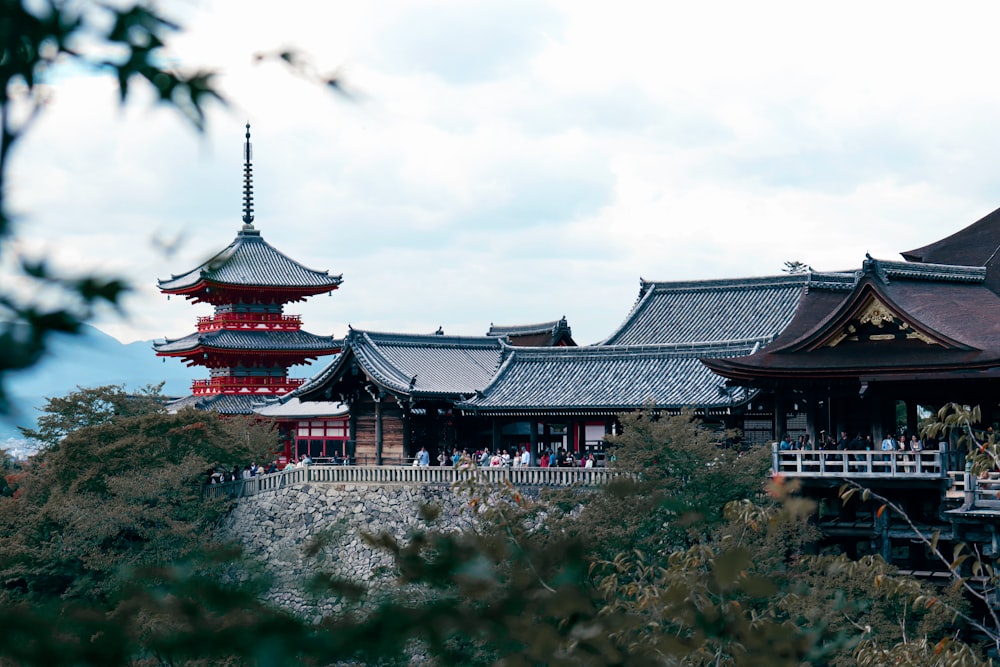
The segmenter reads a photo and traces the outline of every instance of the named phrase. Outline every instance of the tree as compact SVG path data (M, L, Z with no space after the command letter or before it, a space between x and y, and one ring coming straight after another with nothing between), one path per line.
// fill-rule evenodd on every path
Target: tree
M742 449L728 445L737 434L706 429L689 410L672 417L661 416L651 407L641 411L621 416L622 434L609 439L616 460L613 466L624 475L585 505L580 521L570 521L565 530L584 533L601 544L606 558L612 558L616 553L633 549L653 552L694 545L724 518L724 509L729 501L759 496L769 469L769 458L763 449ZM627 520L623 520L623 508L628 508Z
M160 393L163 384L144 386L134 393L126 392L124 385L107 385L94 388L81 388L63 397L51 397L46 399L46 404L40 409L43 414L38 420L36 429L19 427L23 435L45 446L55 445L68 434L79 429L104 423L115 418L137 416L162 412L166 398Z
M811 266L803 262L796 260L785 261L784 264L783 272L793 275L805 273L813 271Z
M40 516L0 527L7 536L29 528L29 539L0 544L6 605L0 605L0 655L24 665L129 664L397 664L419 658L433 664L669 665L678 667L831 665L976 666L984 664L972 648L952 639L955 601L927 603L943 596L874 559L853 563L839 556L817 553L817 531L809 522L815 505L797 495L795 485L743 468L748 497L728 501L702 478L717 473L729 481L749 458L728 458L717 434L700 427L689 416L660 420L636 417L634 438L619 442L618 457L659 501L642 505L617 486L532 503L511 487L489 487L473 481L458 489L480 521L477 529L458 532L435 525L436 508L422 508L426 525L402 540L381 533L366 538L395 556L396 593L313 623L261 603L256 586L226 575L229 569L247 567L230 553L220 561L211 550L176 548L190 537L169 521L148 521L165 515L163 508L143 504L184 486L176 481L152 492L137 488L150 485L149 475L135 473L134 445L140 442L165 456L163 470L181 482L189 455L223 453L233 437L210 441L212 422L189 421L203 413L119 417L71 433L43 453L42 463L18 489L20 505L0 504L0 520L10 521L9 509ZM92 496L112 506L127 498L131 513L149 524L148 534L117 530L126 524L119 509L103 515L108 528L77 517L84 531L55 510ZM612 556L588 529L596 508L615 508L614 522L627 526L612 535L621 549ZM57 547L71 547L88 567L105 557L130 564L127 583L60 559ZM358 600L363 590L356 582L338 580L317 570L311 585L316 594ZM651 506L657 521L683 523L674 545L653 535L648 516ZM670 494L691 492L688 505L662 503ZM88 605L77 577L102 594ZM189 504L190 513L170 515L208 527ZM319 538L306 551L325 548ZM90 503L87 511L101 512L100 503ZM101 455L104 465L85 463ZM64 494L52 507L48 498Z
M225 510L225 504L204 502L200 489L207 480L207 471L217 466L245 465L275 452L278 438L270 426L246 418L220 419L216 414L190 410L166 415L147 394L130 397L117 388L104 387L93 390L81 390L62 400L51 400L41 428L53 437L18 480L11 498L0 498L0 532L8 537L0 543L0 573L10 598L35 600L89 597L104 599L121 585L122 567L158 566L183 559L213 545L215 523ZM70 430L69 424L84 424Z

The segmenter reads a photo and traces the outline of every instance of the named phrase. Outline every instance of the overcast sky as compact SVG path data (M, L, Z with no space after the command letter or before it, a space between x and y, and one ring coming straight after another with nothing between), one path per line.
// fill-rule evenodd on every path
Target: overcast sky
M156 280L187 271L230 243L241 226L243 124L252 123L256 226L273 246L307 266L344 274L340 290L291 307L312 333L343 336L349 327L419 333L484 334L490 325L531 323L567 317L578 343L598 342L619 326L637 296L640 279L676 280L781 274L784 260L801 260L822 271L857 268L867 252L884 260L951 234L1000 206L997 164L1000 112L995 33L1000 6L994 3L796 2L373 1L369 2L219 0L171 4L188 30L169 44L178 63L215 68L231 108L212 111L207 135L198 137L174 112L151 106L142 94L120 112L113 80L66 75L53 82L51 105L14 156L11 201L20 214L23 248L49 251L73 272L91 269L127 277L135 288L124 317L102 316L98 326L123 341L185 336L208 308L158 294ZM295 45L323 72L337 70L355 97L350 102L273 64L254 64L253 53Z

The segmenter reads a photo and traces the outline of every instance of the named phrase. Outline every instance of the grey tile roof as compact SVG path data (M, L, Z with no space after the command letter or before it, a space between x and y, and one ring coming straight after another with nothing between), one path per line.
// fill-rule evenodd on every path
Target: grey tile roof
M755 349L751 342L731 345L723 344L538 348L506 347L504 362L492 382L476 395L456 404L463 411L483 414L508 415L543 413L605 413L636 409L650 402L661 408L720 408L745 400L747 395L740 393L732 397L722 391L724 380L710 371L699 360L700 356L726 357L747 355Z
M261 402L263 396L247 394L218 394L214 395L198 396L192 395L175 400L166 404L167 411L175 412L188 407L192 407L201 410L208 410L217 412L221 414L251 414L255 412L254 407Z
M509 343L520 346L535 347L563 345L575 346L576 342L572 338L572 332L565 317L555 321L532 324L502 326L491 324L490 328L486 335L506 338Z
M351 361L355 360L366 375L382 387L399 395L450 398L468 395L485 386L496 371L502 356L502 344L497 337L472 337L372 332L352 329L344 340L341 356L295 392L295 396L317 395L327 383L333 382Z
M743 341L767 342L774 338L790 321L803 294L810 289L849 290L856 281L854 273L810 273L741 279L670 282L642 281L637 301L621 326L599 345L647 345L685 343L713 343Z
M508 325L504 326L491 324L486 336L495 336L499 337L508 336L520 336L542 334L551 334L561 328L568 328L567 320L564 316L562 319L542 323L519 325Z
M317 401L303 402L299 398L285 394L285 396L256 403L254 409L256 413L266 417L292 419L306 419L316 417L325 417L346 416L350 410L346 404L335 401Z
M349 348L367 373L386 387L399 392L411 394L461 394L470 393L485 386L496 371L501 358L501 346L498 339L490 337L468 337L433 335L409 335L355 331L347 337Z
M179 339L153 343L154 350L159 354L178 354L204 348L238 351L273 351L310 353L310 356L330 354L337 348L337 340L331 336L319 336L303 331L239 331L222 329L210 332L198 332Z
M183 291L191 288L203 281L220 284L244 286L312 288L313 293L335 288L342 283L342 275L330 275L328 271L318 271L307 268L282 253L263 240L258 231L249 226L241 230L234 241L225 249L203 264L188 272L158 282L159 288L165 292Z
M877 260L868 256L863 264L862 273L869 272L877 274L885 283L895 279L900 279L939 282L981 284L986 281L987 269L983 267L962 266L942 264L929 264L881 260Z

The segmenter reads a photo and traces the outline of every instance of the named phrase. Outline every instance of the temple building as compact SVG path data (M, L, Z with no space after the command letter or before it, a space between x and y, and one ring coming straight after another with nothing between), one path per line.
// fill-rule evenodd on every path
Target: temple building
M492 327L483 339L352 332L345 341L344 356L295 395L303 401L340 400L351 406L350 441L371 461L406 460L422 445L432 449L529 446L533 455L557 446L581 453L601 450L604 435L616 429L616 415L651 405L671 413L687 408L712 425L742 430L744 444L757 445L775 441L783 434L834 437L842 431L880 436L890 431L916 433L918 416L948 401L988 403L987 418L997 403L996 377L1000 368L1000 326L993 253L1000 237L1000 214L995 213L947 239L903 255L910 261L865 260L857 271L799 273L740 279L660 282L641 280L639 295L621 325L596 345L575 347L568 335L560 339L561 321L521 327Z
M266 242L254 225L250 128L248 123L244 151L244 186L242 226L233 242L210 259L191 270L158 282L159 289L167 296L180 295L194 303L209 303L215 308L212 315L198 318L196 332L178 339L169 339L153 344L157 356L179 358L189 365L206 367L210 377L193 382L191 395L174 401L168 406L172 411L188 406L228 414L254 414L256 406L266 399L287 395L302 384L305 380L289 377L289 368L339 351L341 343L333 337L316 335L302 330L301 316L285 313L285 305L337 290L343 277L307 268L282 253ZM323 424L324 438L328 427L345 432L346 418L342 413L333 425Z
M772 406L774 440L789 431L788 418L805 415L807 431L835 436L841 432L870 435L877 441L887 434L918 434L919 418L950 402L981 406L984 424L992 424L1000 415L1000 303L997 252L1000 247L1000 214L995 212L943 241L901 255L911 261L887 261L866 257L847 289L811 290L803 296L793 318L773 342L747 356L735 358L704 358L705 365L726 379L729 386L739 386L755 392Z
M401 463L414 456L421 446L427 447L433 458L443 451L450 456L453 448L471 446L482 439L482 422L458 418L453 404L485 386L494 375L502 357L503 343L497 336L449 336L442 334L397 334L351 329L345 338L341 355L288 400L298 399L304 404L335 401L348 405L350 413L350 458L356 462L372 464Z

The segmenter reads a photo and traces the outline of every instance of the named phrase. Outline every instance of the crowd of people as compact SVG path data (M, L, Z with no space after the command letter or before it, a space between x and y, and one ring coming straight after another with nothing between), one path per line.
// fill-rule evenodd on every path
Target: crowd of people
M437 455L437 465L444 466L475 465L481 467L524 467L535 466L544 468L553 467L574 467L589 468L598 466L598 462L594 453L582 454L578 458L574 453L563 448L559 448L555 451L547 449L538 455L537 460L533 462L531 454L526 445L515 449L499 449L492 451L486 448L475 450L471 452L467 449L454 448L450 456L443 450ZM430 466L430 456L425 447L420 449L414 459L413 466Z
M571 467L590 468L598 466L598 460L594 453L576 454L563 448L555 450L547 449L538 455L537 461L533 462L531 454L525 445L515 449L500 449L493 451L483 448L471 452L467 449L453 448L452 454L448 455L443 448L437 457L437 466L475 465L481 467ZM283 463L276 459L265 466L254 462L243 467L235 466L232 470L217 468L208 471L208 484L217 484L248 479L258 476L310 465L314 462L307 454L297 458L292 458ZM431 458L427 449L422 447L414 457L412 465L416 467L431 465ZM338 457L333 462L338 465L347 464L349 460Z
M308 455L304 455L300 458L293 458L282 464L276 459L266 466L260 465L254 462L241 468L237 465L231 470L216 468L208 472L209 484L216 484L249 479L257 476L311 465L312 461Z
M904 452L919 452L937 447L937 442L927 442L913 434L908 438L904 435L897 439L896 433L890 433L885 436L877 448L871 436L859 433L853 438L849 438L847 432L841 431L838 441L821 431L818 443L812 440L810 435L803 434L794 439L786 433L779 442L779 449L784 451L793 450L812 450L869 451L874 450Z

